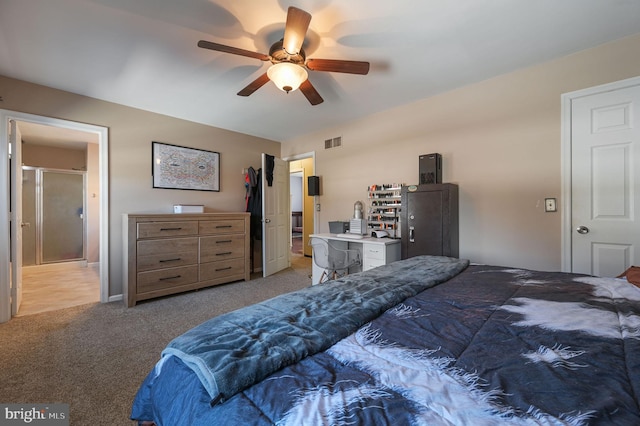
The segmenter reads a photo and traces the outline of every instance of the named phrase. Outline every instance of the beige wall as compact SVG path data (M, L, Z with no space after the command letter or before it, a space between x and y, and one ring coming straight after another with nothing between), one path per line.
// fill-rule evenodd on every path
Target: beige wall
M86 150L60 148L47 146L35 145L27 143L23 145L22 155L23 165L37 167L62 169L71 170L86 170L87 165Z
M561 270L561 212L544 213L544 197L556 197L561 208L561 94L640 75L640 34L543 64L514 72L397 108L337 127L283 143L282 153L284 157L316 150L316 173L323 181L323 193L319 198L322 208L317 217L321 232L328 232L328 221L350 218L355 200L366 202L367 185L393 182L418 183L418 155L437 152L443 155L443 181L457 183L460 189L460 256L476 262L549 270ZM342 135L343 147L324 150L324 139Z
M264 152L273 155L280 155L280 143L119 105L0 76L0 94L3 100L0 107L4 109L108 127L109 131L109 194L100 194L109 197L110 295L122 294L122 264L121 253L122 213L172 212L172 204L204 204L208 212L244 211L245 198L244 177L242 170L252 166L258 170L261 163L260 154ZM151 141L156 141L220 152L221 163L220 192L187 191L181 190L153 189L151 178Z

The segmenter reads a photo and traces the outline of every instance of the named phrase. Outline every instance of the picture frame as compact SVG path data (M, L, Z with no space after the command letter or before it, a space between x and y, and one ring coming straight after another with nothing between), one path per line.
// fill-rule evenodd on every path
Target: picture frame
M152 141L152 172L153 188L209 191L220 192L220 153L218 152L186 147Z

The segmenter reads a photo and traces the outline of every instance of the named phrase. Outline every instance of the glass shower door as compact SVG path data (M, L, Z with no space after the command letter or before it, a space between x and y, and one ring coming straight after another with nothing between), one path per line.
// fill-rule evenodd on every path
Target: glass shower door
M41 249L42 263L50 263L85 259L84 252L84 173L78 173L42 170L42 214Z

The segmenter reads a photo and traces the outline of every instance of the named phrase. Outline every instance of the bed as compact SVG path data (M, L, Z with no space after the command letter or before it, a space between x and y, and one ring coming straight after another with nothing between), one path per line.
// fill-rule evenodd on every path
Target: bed
M608 279L582 275L471 264L464 260L431 256L418 256L285 295L211 319L173 340L142 384L133 403L131 418L141 425L413 425L636 425L640 424L640 289L622 279Z

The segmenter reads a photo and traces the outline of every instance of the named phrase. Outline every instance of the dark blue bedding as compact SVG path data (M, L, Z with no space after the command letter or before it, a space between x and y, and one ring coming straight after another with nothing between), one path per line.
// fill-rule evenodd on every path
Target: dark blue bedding
M163 425L273 425L473 425L516 424L579 425L595 424L640 425L640 289L621 280L474 265L450 279L404 298L328 348L279 369L221 403L211 406L212 397L191 367L172 354L164 356L142 385L133 406L131 418ZM433 282L414 266L424 258L397 262L389 275L383 268L372 275L388 279ZM368 273L350 275L350 280L368 279Z

